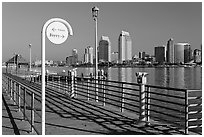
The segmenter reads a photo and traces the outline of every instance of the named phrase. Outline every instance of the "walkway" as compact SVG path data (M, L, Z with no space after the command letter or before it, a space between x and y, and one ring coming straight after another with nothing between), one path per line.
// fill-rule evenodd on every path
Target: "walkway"
M27 135L36 134L34 133L30 133L30 124L26 121L23 120L23 116L21 112L19 112L17 107L11 99L10 101L10 98L4 89L2 89L2 135Z
M121 135L153 135L157 134L159 135L184 134L176 128L163 123L152 121L150 126L145 126L137 123L138 119L137 115L126 111L122 113L118 110L108 106L104 106L94 101L89 101L78 98L74 98L72 99L63 92L65 91L55 90L50 88L46 88L46 130L45 128L46 135L62 135L89 134L96 134ZM3 134L26 134L29 126L22 120L22 116L16 110L15 106L9 101L9 97L3 91L3 97L6 99L3 99L3 121L2 119L3 127ZM41 93L41 86L36 83L31 83L18 77L12 76L17 80L25 84L29 87L35 89L36 92ZM36 97L36 101L41 99Z

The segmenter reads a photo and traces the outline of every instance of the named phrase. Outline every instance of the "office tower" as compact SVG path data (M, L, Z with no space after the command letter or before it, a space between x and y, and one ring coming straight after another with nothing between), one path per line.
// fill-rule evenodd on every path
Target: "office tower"
M93 64L93 47L89 46L86 48L85 47L84 61L84 63L88 63Z
M118 52L119 50L118 54L119 52L118 57L119 63L123 63L123 61L133 60L132 59L132 42L129 32L123 31L122 31L119 37L118 42L119 43L118 46Z
M78 56L77 51L78 50L74 49L72 51L72 65L76 65L78 61Z
M184 45L187 43L176 43L174 46L174 63L184 63Z
M174 42L172 38L168 40L167 45L166 58L167 63L174 63Z
M199 49L195 49L194 52L194 61L195 63L199 63L203 60L201 60L202 58L201 54L202 56L202 51Z
M192 54L190 53L192 53L190 44L188 43L185 44L184 42L185 46L184 44L184 63L186 63L190 62L192 58Z
M157 46L159 47L155 47L155 58L156 62L159 62L157 63L161 64L165 62L165 47L163 46Z
M99 50L98 53L99 51L98 57L99 55L99 61L106 62L111 62L111 43L109 39L110 38L106 36L102 36L100 41L99 42Z

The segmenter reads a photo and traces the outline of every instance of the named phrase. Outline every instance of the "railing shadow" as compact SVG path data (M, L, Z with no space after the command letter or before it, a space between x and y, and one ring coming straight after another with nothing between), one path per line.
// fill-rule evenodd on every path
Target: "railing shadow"
M8 116L13 127L13 128L15 135L20 135L19 129L14 120L14 118L9 107L8 106L8 105L3 95L2 96L2 102L5 106L6 110L8 114Z
M57 95L53 93L53 95L49 94L49 100L47 97L45 101L51 105L46 105L50 110L54 112L60 117L68 119L74 119L90 121L90 120L95 123L103 127L105 130L100 132L96 131L87 131L84 129L78 129L75 127L63 126L63 122L61 126L54 123L49 123L49 121L47 122L48 126L49 124L53 126L55 125L60 127L78 130L83 131L97 133L102 134L119 135L117 134L130 135L134 134L136 135L140 134L140 135L144 134L148 135L159 134L162 132L162 134L172 134L171 132L176 129L167 128L169 129L161 129L155 128L159 125L155 126L154 125L148 126L142 126L144 127L139 126L134 122L137 120L126 117L122 115L106 109L100 106L98 106L89 102L77 99L71 99L64 96ZM61 110L60 112L56 110L53 106ZM50 90L49 93L51 93ZM177 133L180 134L182 133Z

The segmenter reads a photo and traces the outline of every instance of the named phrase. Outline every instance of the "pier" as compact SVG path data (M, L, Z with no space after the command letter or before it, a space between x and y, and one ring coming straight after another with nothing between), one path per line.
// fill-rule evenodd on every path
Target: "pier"
M92 77L79 77L71 74L68 76L50 75L46 75L46 110L45 114L46 124L45 131L47 135L61 135L86 134L133 135L148 135L163 134L167 135L190 134L202 134L202 90L190 90L156 86L145 84L140 84L124 82L112 81L108 80L103 77L99 77L97 80ZM7 73L2 73L2 93L3 101L2 114L5 114L2 121L3 123L5 118L9 117L12 126L9 128L14 130L6 132L6 126L3 127L3 134L9 134L8 132L12 132L11 134L25 134L20 131L25 131L26 134L41 134L41 75L18 76ZM19 112L18 116L11 113L13 110L8 108L7 106L14 107L15 112ZM5 123L9 123L8 119ZM4 113L6 109L7 113Z

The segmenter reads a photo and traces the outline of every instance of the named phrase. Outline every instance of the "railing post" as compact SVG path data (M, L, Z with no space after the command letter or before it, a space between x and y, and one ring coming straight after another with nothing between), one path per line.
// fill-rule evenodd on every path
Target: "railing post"
M67 94L67 90L68 86L67 85L68 81L67 80L67 76L65 76L65 94Z
M13 90L12 92L13 88L12 90L13 86L13 84L11 78L10 81L10 96L11 98L10 99L12 100L12 94Z
M106 98L105 83L105 77L103 77L103 85L102 83L103 89L103 106L105 106Z
M147 73L143 72L137 72L136 75L137 79L137 83L140 84L140 92L139 97L140 105L140 109L139 122L141 122L147 124L146 111L146 106L145 108L146 104L145 91L145 86L147 79L146 81L146 77Z
M124 96L123 83L121 83L122 96L121 99L121 112L124 112L124 100L125 102Z
M146 119L147 123L145 123L149 125L150 123L150 87L146 87Z
M16 82L12 81L12 98L14 102L14 94L15 90L14 92L15 88L14 86L16 85L14 83Z
M19 83L18 90L18 109L20 112L21 108L21 85Z
M71 72L71 97L70 95L71 98L75 96L76 96L76 92L74 88L76 86L76 82L75 73L73 69Z
M74 75L74 90L75 96L77 99L77 81L76 76L77 78L77 73L76 69L77 68L73 69Z
M98 76L95 80L95 101L98 102L98 89L99 85L98 87L99 82L98 81Z
M185 134L188 134L188 90L186 90L185 93Z
M26 119L25 114L26 116L26 88L24 86L24 95L23 100L24 98L23 105L24 109L23 113L24 117L24 121Z
M90 83L90 79L88 77L87 82L87 98L89 102L89 98L90 94L89 91Z
M16 103L16 97L17 89L17 85L16 87L17 83L15 82L14 81L14 85L13 90L14 88L13 92L14 91L13 96L14 106Z
M34 130L33 125L34 127L34 92L32 92L31 95L32 96L31 99L31 132L35 131Z
M9 95L10 93L10 85L9 78L7 78L7 89Z

